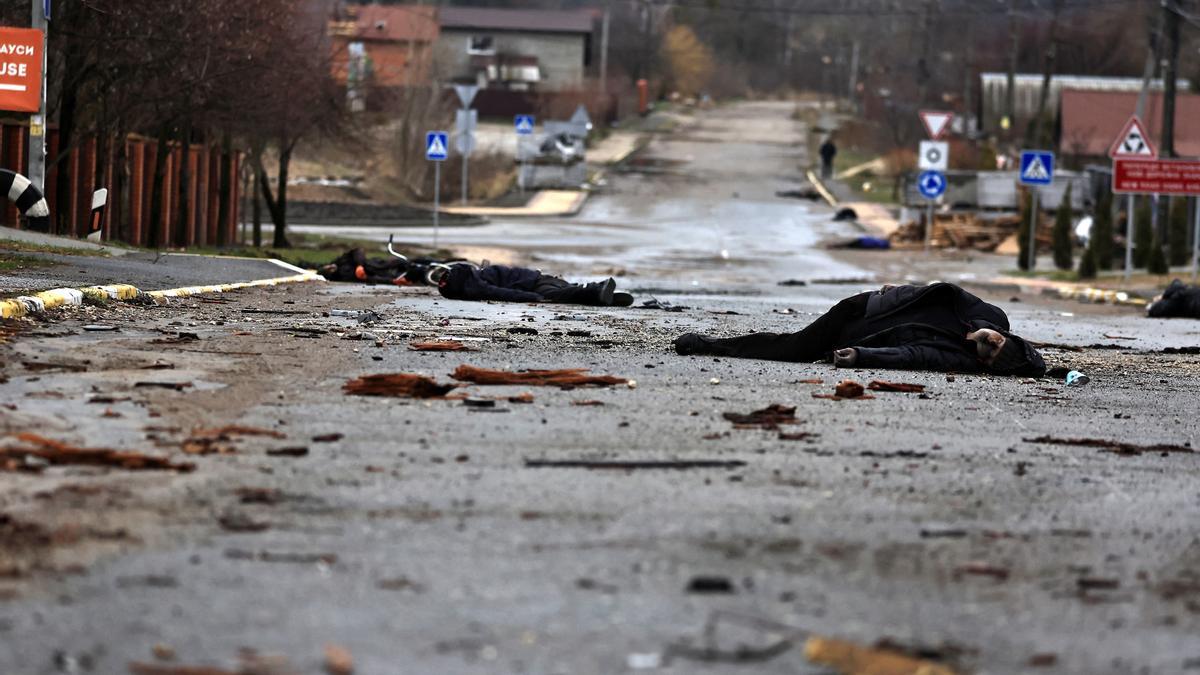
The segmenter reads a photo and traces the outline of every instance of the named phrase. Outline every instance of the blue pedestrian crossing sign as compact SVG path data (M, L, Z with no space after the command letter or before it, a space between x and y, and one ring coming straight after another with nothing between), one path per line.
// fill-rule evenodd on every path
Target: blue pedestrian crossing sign
M533 133L535 124L535 117L532 115L516 115L514 119L515 130L518 135L529 135Z
M928 200L935 200L944 194L947 186L947 182L945 176L942 172L934 170L927 170L919 174L917 184L918 190L923 197Z
M1026 150L1021 152L1019 174L1018 179L1021 184L1028 185L1043 186L1050 185L1053 181L1055 158L1054 152L1037 150Z
M448 133L444 131L431 131L426 133L426 148L425 152L427 160L436 161L443 161L447 159L448 153Z

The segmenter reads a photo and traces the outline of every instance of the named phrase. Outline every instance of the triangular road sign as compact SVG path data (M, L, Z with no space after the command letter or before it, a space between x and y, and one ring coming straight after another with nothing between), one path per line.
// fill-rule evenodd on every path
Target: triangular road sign
M469 108L479 88L477 85L469 85L455 84L454 88L463 108Z
M950 123L954 116L952 112L923 110L918 113L931 140L937 140L941 138L949 127Z
M1150 140L1149 136L1137 115L1133 115L1123 128L1109 152L1110 158L1135 158L1148 159L1157 157L1157 151Z

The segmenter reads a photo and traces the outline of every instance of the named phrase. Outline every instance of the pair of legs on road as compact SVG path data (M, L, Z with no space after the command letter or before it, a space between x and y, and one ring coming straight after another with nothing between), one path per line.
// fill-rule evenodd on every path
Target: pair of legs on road
M554 276L542 274L535 283L533 292L539 294L549 302L604 306L630 306L633 301L633 296L627 293L615 291L616 284L614 279L609 278L604 281L585 284L575 284Z
M862 293L843 300L803 329L795 333L757 333L731 338L712 338L692 333L677 338L674 344L677 353L684 355L697 354L795 362L812 362L828 359L837 346L836 342L846 324L865 315L870 293Z

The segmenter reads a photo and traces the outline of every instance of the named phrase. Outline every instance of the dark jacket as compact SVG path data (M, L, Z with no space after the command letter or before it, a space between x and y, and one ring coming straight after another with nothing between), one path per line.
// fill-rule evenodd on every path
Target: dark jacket
M356 248L347 251L328 265L321 267L319 271L327 280L334 281L363 282L370 284L383 284L394 283L406 273L407 264L399 258L368 258L363 248Z
M1192 318L1200 318L1200 287L1186 285L1176 278L1166 289L1159 300L1155 301L1148 309L1148 316L1155 318L1183 317Z
M838 339L838 348L855 347L858 352L857 366L870 367L966 372L989 371L988 367L979 361L974 343L965 337L968 332L985 328L999 331L1015 344L1024 358L1019 366L1002 374L1041 377L1045 372L1045 364L1039 353L1023 339L1011 333L1008 319L1002 310L950 283L939 283L926 286L900 286L872 293L868 299L864 317L847 323Z
M542 273L534 269L496 265L475 268L469 265L455 264L450 269L439 288L440 293L447 298L465 300L495 300L515 302L537 302L542 300L542 296L532 291Z

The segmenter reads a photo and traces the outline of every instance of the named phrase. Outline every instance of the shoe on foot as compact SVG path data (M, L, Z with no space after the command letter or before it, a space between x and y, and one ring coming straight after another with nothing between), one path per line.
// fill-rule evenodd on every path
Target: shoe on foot
M632 305L634 301L634 296L628 292L618 291L613 293L612 302L612 306L624 307L628 307Z
M613 304L613 300L616 284L615 280L610 277L599 284L598 293L598 300L600 305L609 306Z
M680 336L674 340L673 345L677 354L682 355L688 355L709 353L711 349L710 338L696 333L689 333Z

